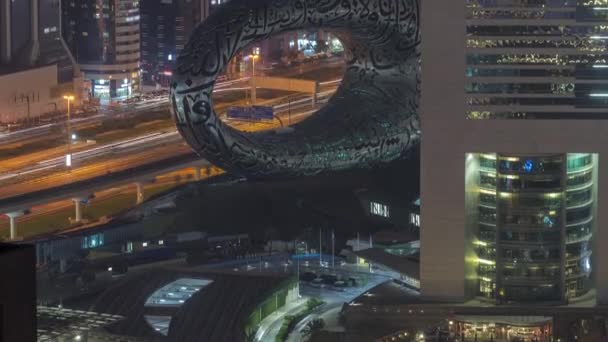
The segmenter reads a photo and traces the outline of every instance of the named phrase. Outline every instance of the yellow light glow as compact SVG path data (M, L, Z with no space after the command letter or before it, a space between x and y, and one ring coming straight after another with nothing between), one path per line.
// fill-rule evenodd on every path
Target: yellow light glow
M485 159L494 160L496 160L496 156L491 154L480 154L481 157Z
M491 278L485 277L481 277L480 279L487 282L491 282L492 280Z
M551 210L550 212L549 210L549 215L556 215L556 211L555 210Z
M561 193L549 193L544 195L547 197L550 198L556 198L560 197Z
M496 192L494 191L489 190L481 188L480 187L479 192L482 193L492 195L496 195Z
M500 192L499 194L501 198L509 198L513 195L510 193L504 192Z
M63 99L70 101L74 100L74 96L72 95L65 95L64 94Z
M481 246L486 246L489 245L485 242L477 240L476 239L473 243L473 244Z
M520 160L519 158L515 157L506 157L501 159L511 162L516 162Z
M478 263L488 265L495 265L495 261L484 259L478 258L477 261Z
M519 179L519 176L517 175L502 175L500 176L508 179Z

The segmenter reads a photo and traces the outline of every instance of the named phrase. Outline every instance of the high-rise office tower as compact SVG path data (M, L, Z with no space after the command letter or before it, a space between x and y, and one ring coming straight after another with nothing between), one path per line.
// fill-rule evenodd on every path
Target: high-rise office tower
M61 35L61 3L57 0L26 0L20 1L0 0L0 76L4 77L0 91L0 120L6 122L26 120L61 109L64 105L61 95L72 92L80 102L81 88L80 72Z
M498 303L564 303L586 299L600 304L608 303L608 242L608 212L601 207L608 201L608 182L602 181L602 170L608 163L608 115L608 52L606 48L608 11L600 2L563 0L482 0L436 1L422 1L422 33L421 125L423 133L421 145L421 290L423 297L451 301L464 301L475 298Z
M466 229L473 231L478 282L476 295L499 303L547 301L560 302L586 294L590 289L591 260L591 239L594 228L594 175L595 163L593 154L534 154L522 155L485 153L468 155L472 169L469 173L478 187L476 205L466 209L477 213Z
M208 4L209 0L146 0L141 3L141 27L142 81L147 84L160 84L166 87L169 83L172 75L173 62L177 59L177 56L187 42L193 30L201 21L209 9Z
M608 104L608 92L604 81L608 76L608 63L606 44L608 40L607 7L598 5L604 2L563 0L524 1L505 0L501 1L466 1L466 70L467 116L472 119L497 118L532 119L570 119L601 118L606 115Z
M127 0L63 0L63 35L84 74L85 79L91 82L92 96L106 100L128 97L139 90L140 78L140 22L139 1Z
M11 65L16 68L25 68L40 65L58 64L58 76L61 82L68 82L72 80L76 71L70 53L61 37L61 3L57 0L35 0L12 2L8 0L1 0L2 6L2 18L0 27L2 58L0 64Z

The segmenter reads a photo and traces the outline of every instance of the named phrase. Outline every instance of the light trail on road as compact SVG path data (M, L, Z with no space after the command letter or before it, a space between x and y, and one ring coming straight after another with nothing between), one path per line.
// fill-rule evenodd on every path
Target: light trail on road
M70 124L89 124L116 116L137 114L139 112L147 110L160 109L169 105L168 99L168 95L162 95L151 99L147 99L135 104L122 104L114 108L103 108L96 114L90 116L82 117L76 116L70 119ZM51 123L7 133L0 133L0 143L12 143L17 141L40 136L47 134L52 127L65 125L65 120L57 123ZM220 89L241 82L247 81L250 77L244 77L234 80L219 83L215 86ZM73 127L77 129L79 127Z
M100 176L106 173L144 165L153 161L190 152L189 148L184 145L181 136L173 130L168 132L156 132L95 147L73 153L72 159L75 166L69 173L65 172L65 159L64 155L36 162L36 164L0 174L0 182L3 186L0 190L0 197L12 196L51 187ZM316 106L311 105L312 97L306 97L287 103L283 103L273 106L275 113L278 117L285 118L289 112L290 121L304 118L317 111L323 100L334 93L335 89L317 93L318 102ZM275 129L262 122L258 123L254 122L231 121L231 125L239 129L267 130ZM37 179L30 179L36 175Z

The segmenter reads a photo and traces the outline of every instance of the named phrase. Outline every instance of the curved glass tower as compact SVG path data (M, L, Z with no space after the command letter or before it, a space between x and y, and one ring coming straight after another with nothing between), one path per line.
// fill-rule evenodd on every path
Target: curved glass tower
M547 302L560 302L585 294L590 288L589 279L591 268L591 250L590 243L592 235L594 196L593 178L594 159L592 154L533 154L525 155L503 154L476 154L478 171L475 175L478 188L474 248L476 256L476 267L478 282L477 295L502 303L540 301Z

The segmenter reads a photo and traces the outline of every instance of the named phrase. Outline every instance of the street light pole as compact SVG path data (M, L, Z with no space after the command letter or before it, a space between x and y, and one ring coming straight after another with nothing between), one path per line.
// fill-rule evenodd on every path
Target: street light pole
M66 95L62 97L67 101L67 140L68 138L67 144L66 165L69 171L71 168L72 163L71 148L71 139L72 141L71 132L71 125L70 121L71 117L70 108L71 101L75 100L74 99L74 96L70 95Z
M251 88L252 86L251 93L251 101L252 105L254 104L255 92L255 79L254 81L255 75L255 62L258 57L259 59L259 54L251 54L247 56L252 60L252 71ZM247 90L245 90L246 94L246 104L247 102Z
M319 228L319 257L320 267L322 267L322 228Z

